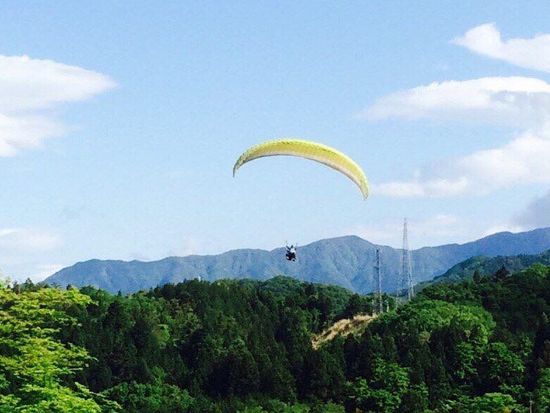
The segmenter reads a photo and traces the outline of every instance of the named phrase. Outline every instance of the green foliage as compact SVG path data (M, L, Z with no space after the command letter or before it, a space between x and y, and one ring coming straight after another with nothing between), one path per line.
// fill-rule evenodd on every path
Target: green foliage
M536 265L514 275L482 276L456 284L441 283L424 289L413 301L377 318L358 334L335 338L314 351L312 337L341 318L372 311L372 297L356 295L344 289L299 282L281 276L263 283L246 280L222 280L212 283L194 280L127 296L110 294L93 288L64 291L26 284L0 290L0 412L116 411L118 405L124 412L186 412L190 413L275 412L342 413L346 411L385 412L524 412L532 401L533 412L547 412L550 401L550 325L546 314L550 314L550 268Z
M499 393L487 393L482 396L472 398L462 397L455 403L451 403L452 407L451 411L454 412L490 413L527 413L527 409L519 405L510 395Z
M388 362L382 359L378 358L374 361L373 373L369 380L361 378L357 380L349 386L349 398L353 407L369 412L376 412L387 413L397 411L401 403L403 395L405 394L409 385L409 380L408 369L401 367L396 363Z
M179 413L190 412L195 403L195 399L189 395L188 391L183 390L176 386L163 383L142 384L134 382L129 383L122 383L104 392L106 397L117 402L123 407L125 412L169 413Z
M71 381L75 373L83 369L89 358L86 349L70 344L64 344L58 340L61 330L76 326L76 319L68 314L72 311L91 303L91 299L75 290L64 291L47 288L34 290L30 287L19 292L6 288L0 288L0 411L33 413L38 412L101 412L101 399L92 394L87 388Z
M548 412L550 409L550 367L547 367L541 370L537 383L537 386L535 390L535 400L536 412Z
M534 393L535 404L536 408L535 412L540 413L545 413L550 411L550 367L548 368L544 368L540 373L536 389Z
M471 279L477 283L484 282L485 278L494 274L503 267L509 271L516 273L531 267L538 266L543 269L550 264L550 250L534 255L498 256L490 258L485 256L481 256L473 257L453 266L443 274L437 277L432 280L423 282L415 287L418 292L431 285L443 283L455 283Z
M316 404L312 406L303 403L289 404L272 400L265 404L265 406L258 412L275 413L345 413L344 407L333 403L326 403Z
M494 342L489 345L484 356L485 372L484 370L486 384L499 388L504 385L512 385L521 383L525 368L523 360L514 352L512 352L506 344L501 342Z

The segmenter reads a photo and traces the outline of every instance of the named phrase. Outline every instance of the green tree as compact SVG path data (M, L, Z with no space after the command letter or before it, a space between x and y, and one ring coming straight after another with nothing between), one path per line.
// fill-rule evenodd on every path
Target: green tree
M183 390L176 386L163 383L158 381L150 384L142 384L134 382L128 383L122 383L104 392L107 397L118 402L123 407L123 411L128 412L167 413L180 413L189 412L195 401L186 390Z
M534 393L534 402L535 412L540 413L546 413L550 411L550 368L544 368L540 373L536 389Z
M473 277L473 281L476 283L480 283L482 278L481 274L478 268L474 272Z
M499 342L489 343L486 353L483 357L483 366L484 374L480 377L483 381L486 387L493 387L489 390L502 390L500 386L507 385L516 385L521 383L525 369L524 363L520 357L509 349L505 343Z
M71 344L65 344L59 341L60 330L74 326L76 319L68 314L76 307L82 307L91 303L91 299L73 289L66 291L50 288L36 288L21 289L21 293L5 288L0 288L0 411L33 413L44 412L77 412L88 413L101 412L103 406L109 405L100 397L92 393L85 387L77 383L69 385L76 372L83 369L89 357L85 349ZM116 409L116 404L110 404L111 409Z
M452 412L493 413L526 413L527 409L516 402L512 396L500 393L487 393L482 396L473 398L462 397L458 403L452 403L454 408Z
M428 389L426 385L422 383L422 384L410 386L402 397L402 401L400 411L404 413L407 412L413 413L418 412L424 412L428 411L429 403L429 396Z
M503 266L493 274L494 279L500 281L504 279L510 275L510 273L506 268L503 264Z
M349 397L352 401L352 406L369 412L374 412L387 413L396 412L401 404L403 395L406 393L409 383L408 370L395 363L386 361L382 359L376 359L373 375L368 380L361 378L350 385L349 392Z

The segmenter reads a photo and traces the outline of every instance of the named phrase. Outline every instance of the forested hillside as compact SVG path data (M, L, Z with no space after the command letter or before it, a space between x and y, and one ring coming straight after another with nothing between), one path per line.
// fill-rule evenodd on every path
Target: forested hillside
M511 272L517 272L525 269L536 263L550 265L550 249L540 254L530 255L523 254L512 256L498 256L494 257L480 256L473 257L462 262L452 267L442 275L434 278L433 280L420 283L415 286L415 290L419 291L431 285L439 283L456 283L465 280L472 279L474 275L479 276L482 274L492 274L501 269Z
M179 412L500 412L528 412L530 404L534 412L547 412L550 407L550 267L538 265L510 276L504 272L485 274L458 284L431 285L409 303L394 310L393 300L388 302L391 311L378 317L359 333L329 340L314 351L311 338L339 319L362 313L371 314L375 306L372 297L356 295L341 288L304 283L282 277L264 282L226 280L213 283L195 281L165 286L129 296L115 295L91 288L63 291L26 284L1 289L0 411L67 412L54 406L58 398L66 398L77 407L70 411ZM49 373L43 373L44 360L49 360ZM64 363L56 356L71 355ZM45 406L26 410L19 406Z

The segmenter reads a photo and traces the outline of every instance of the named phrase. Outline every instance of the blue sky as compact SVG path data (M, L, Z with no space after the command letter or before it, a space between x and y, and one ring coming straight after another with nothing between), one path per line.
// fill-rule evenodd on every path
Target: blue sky
M303 244L325 237L356 234L375 242L398 246L403 216L410 220L410 241L413 247L471 240L499 230L521 230L550 225L550 167L546 165L550 153L550 53L550 2L540 1L310 2L79 2L3 1L0 13L0 189L3 202L0 217L0 269L12 278L42 277L65 265L92 258L137 259L150 260L172 255L216 253L240 247L275 248L287 241ZM292 158L266 159L246 165L233 180L230 169L240 153L257 142L278 137L298 137L319 141L343 150L362 165L372 185L371 197L364 202L354 185L335 172L311 162Z

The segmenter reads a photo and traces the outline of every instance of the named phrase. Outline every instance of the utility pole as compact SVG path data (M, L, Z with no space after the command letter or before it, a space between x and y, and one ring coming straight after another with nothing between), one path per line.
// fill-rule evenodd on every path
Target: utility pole
M376 248L376 260L375 269L377 277L377 290L379 314L383 312L382 293L381 267L380 262L380 249Z
M414 297L414 291L412 275L412 269L411 254L409 249L408 236L407 218L404 219L403 234L402 260L401 279L401 284L403 288L407 290L407 297L409 301Z

